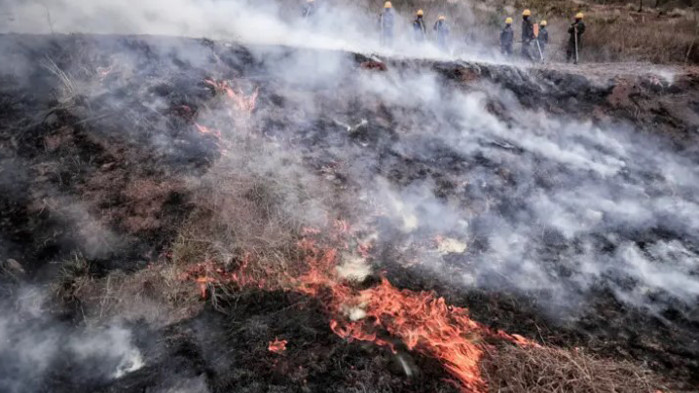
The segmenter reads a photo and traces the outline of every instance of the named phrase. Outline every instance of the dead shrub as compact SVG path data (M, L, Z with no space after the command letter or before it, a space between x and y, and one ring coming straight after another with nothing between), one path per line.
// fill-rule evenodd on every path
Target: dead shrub
M649 371L629 362L603 359L587 354L580 350L568 350L550 347L524 347L507 345L487 353L481 367L492 392L526 393L654 393L658 391L657 383Z

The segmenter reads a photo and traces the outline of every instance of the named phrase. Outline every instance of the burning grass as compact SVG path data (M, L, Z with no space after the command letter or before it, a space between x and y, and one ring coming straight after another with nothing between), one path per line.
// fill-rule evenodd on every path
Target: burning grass
M541 346L522 337L493 330L471 319L467 309L448 305L445 300L434 293L395 288L385 277L376 284L363 289L356 281L349 281L338 274L337 266L341 259L338 249L344 248L344 253L351 252L346 245L336 248L338 237L333 235L322 237L315 231L307 231L307 235L298 242L298 260L289 263L286 270L277 270L269 267L262 272L248 254L238 266L230 270L205 263L194 265L185 277L194 282L201 293L214 295L223 287L232 293L251 287L268 291L282 291L293 292L316 299L324 306L329 319L330 329L336 334L351 341L364 341L388 348L395 353L403 348L438 360L464 392L581 392L656 392L658 384L647 370L630 363L595 358L579 350L569 350ZM269 351L280 353L286 349L286 342L276 340L269 343Z
M590 358L581 353L551 348L542 348L520 337L495 331L471 319L466 309L450 305L435 293L397 288L386 277L371 284L363 281L372 272L367 260L372 256L369 245L351 239L351 227L344 221L329 217L326 212L342 209L328 209L336 195L300 169L299 159L274 150L253 133L255 125L242 130L221 127L237 123L229 117L236 115L255 116L256 89L250 96L228 87L227 83L210 81L220 100L210 104L229 116L199 119L212 128L190 123L194 115L186 115L187 126L226 141L218 146L230 150L203 178L190 179L189 189L198 190L192 202L196 209L184 224L168 258L164 258L133 274L115 271L100 279L93 277L84 258L66 266L67 272L61 282L64 300L79 302L87 321L118 317L134 320L141 318L167 325L190 317L203 308L205 298L217 308L224 303L239 299L241 293L252 292L293 294L321 305L324 313L317 323L349 341L363 341L381 346L384 354L408 350L439 363L463 391L532 391L536 392L643 391L650 386L646 372L628 365ZM173 190L160 184L138 181L121 193L144 206L135 210L139 217L155 217L164 207L160 201ZM303 344L294 338L287 342L279 331L261 338L252 330L249 340L259 339L260 347L278 359L300 349ZM453 239L435 239L440 253L463 253L467 246ZM504 340L525 345L493 345ZM635 390L620 390L620 385L642 388ZM266 383L257 374L255 384ZM308 225L321 229L301 229Z
M459 383L465 392L487 392L487 386L480 374L479 364L485 349L490 346L482 339L492 338L504 339L524 345L537 345L522 338L493 331L471 319L466 309L447 305L444 299L429 292L417 292L395 288L385 277L377 285L361 290L353 282L342 278L337 270L339 260L337 247L325 245L322 240L315 239L317 231L309 230L310 237L302 238L298 243L301 259L292 264L288 270L266 269L261 276L258 270L250 268L250 254L246 255L236 270L230 271L210 263L198 263L183 277L194 281L204 298L209 289L213 298L221 286L232 285L242 288L251 286L266 290L284 290L298 293L319 299L325 306L330 318L330 327L337 335L350 340L366 341L391 348L394 352L400 346L440 360L445 368ZM330 235L336 238L334 243L344 244L345 252L350 252L346 242L338 241L342 236ZM368 245L359 245L356 251L366 250Z
M198 180L199 194L193 199L197 208L172 250L171 259L182 273L179 278L190 283L191 297L208 300L216 309L226 312L226 305L235 301L240 293L253 291L294 293L313 299L323 306L330 331L350 341L364 341L386 348L395 353L407 350L438 361L463 392L506 391L499 388L514 385L500 364L499 350L511 351L515 348L523 353L568 353L564 350L548 349L536 352L538 345L522 337L493 330L471 319L467 309L452 306L435 293L396 288L386 277L369 284L371 244L363 241L345 220L322 220L325 224L314 229L304 226L289 209L288 195L299 197L293 201L297 210L310 201L318 202L320 193L312 180L297 187L285 181L283 172L268 177L232 171L231 167L251 168L234 160L253 162L257 147L247 153L233 154L217 163L211 170L211 175ZM569 372L556 375L557 382L542 381L539 391L558 392L575 385L578 375ZM278 356L286 351L288 342L278 337L263 343L266 349ZM579 359L560 357L557 361L567 363L561 368L577 370ZM502 370L502 381L495 379L497 370ZM255 139L251 139L246 146L255 146ZM504 341L518 345L496 345ZM589 358L585 358L587 363L598 365ZM502 362L509 361L504 352ZM300 192L308 193L304 199Z

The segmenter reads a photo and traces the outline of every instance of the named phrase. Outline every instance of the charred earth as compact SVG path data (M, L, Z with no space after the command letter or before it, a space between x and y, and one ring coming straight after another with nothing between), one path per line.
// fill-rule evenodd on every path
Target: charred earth
M581 377L561 366L569 378L600 379L610 368L618 390L599 385L596 391L699 391L699 176L696 133L699 129L699 74L688 68L650 68L634 65L526 68L495 64L387 58L366 54L271 46L250 46L199 39L140 36L49 36L3 35L0 41L5 60L0 66L0 283L3 297L0 337L9 344L0 349L0 390L7 392L327 392L540 391L527 384L553 374L540 360L590 362ZM331 321L345 320L350 326L369 312L369 299L346 311L329 290L269 282L300 268L294 262L308 259L297 247L309 234L337 250L337 269L353 291L370 291L386 279L409 296L424 290L446 300L448 314L462 306L486 329L520 335L539 346L538 355L508 357L510 341L487 343L481 384L466 385L436 351L423 351L425 337L415 347L388 327L365 340L331 327ZM583 391L579 382L547 391Z

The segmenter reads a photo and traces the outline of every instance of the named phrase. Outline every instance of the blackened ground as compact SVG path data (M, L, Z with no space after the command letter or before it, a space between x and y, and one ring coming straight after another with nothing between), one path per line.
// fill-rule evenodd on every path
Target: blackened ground
M3 37L3 44L15 57L9 56L0 91L0 154L3 169L0 173L0 206L3 212L0 223L1 257L19 260L26 271L33 274L45 267L47 262L63 259L72 253L81 253L106 270L117 268L131 269L141 267L156 256L177 231L177 225L188 213L188 191L182 183L183 175L202 173L218 153L214 143L191 133L191 122L167 112L168 108L157 110L152 107L160 99L174 107L189 94L190 85L177 80L152 87L148 99L134 94L144 81L128 83L105 78L102 90L93 93L64 91L66 87L60 79L49 71L47 59L74 78L76 83L88 79L102 66L104 54L93 49L103 43L74 36L65 42L34 37ZM143 57L136 56L143 64L143 77L148 77L157 63L148 63L149 48L125 41L124 46L136 52L143 51ZM12 70L18 77L10 72L14 58L29 61L30 67ZM157 130L161 143L153 137ZM94 69L82 71L87 64ZM118 40L107 40L115 46Z
M157 342L144 345L147 366L121 379L110 386L95 390L101 392L120 392L169 391L178 387L188 386L192 392L361 392L459 392L457 385L449 381L441 365L433 360L400 352L395 355L388 349L365 343L348 343L330 330L323 308L316 300L288 293L251 291L239 293L220 311L207 311L184 323L172 326L159 334L160 338ZM277 353L269 351L268 344L277 339L287 341L286 351ZM406 366L410 370L411 376L406 374Z
M254 127L260 134L280 138L307 154L307 163L312 170L338 163L330 148L366 151L375 158L364 168L370 177L381 173L398 185L420 179L433 179L444 196L456 189L448 175L475 168L496 166L481 156L466 157L438 141L427 146L433 157L409 157L394 148L396 120L383 103L357 96L347 102L334 102L332 92L323 92L322 109L335 108L342 119L370 119L371 133L358 125L351 133L328 116L310 121L297 116L276 90L298 86L269 73L275 62L295 55L292 48L261 48L275 55L265 61L253 55L250 48L201 40L157 37L1 36L0 47L8 55L0 69L0 261L17 260L33 280L52 279L56 272L55 262L80 252L101 275L115 268L131 270L142 268L168 246L190 210L186 177L202 174L220 154L214 137L196 132L194 121L216 94L203 82L204 78L243 79L260 87L259 110L276 109ZM391 351L366 344L345 342L330 332L327 317L313 301L285 293L243 293L225 308L227 314L210 311L160 332L146 332L139 345L145 353L146 367L116 381L73 381L67 377L48 378L44 391L88 390L110 392L138 392L179 388L188 391L327 391L350 392L375 391L455 391L440 366L428 359L402 354L422 374L409 379ZM606 355L640 360L687 386L696 386L699 373L696 324L676 314L673 326L620 304L602 288L595 294L596 303L569 327L545 318L531 299L495 293L461 291L432 278L431 274L387 265L389 278L399 287L435 290L454 304L469 306L477 320L508 331L562 346L584 345ZM645 131L658 130L681 140L691 135L698 106L696 75L681 75L671 86L643 77L593 82L584 77L548 70L537 75L525 70L481 64L386 61L350 54L342 57L351 72L382 72L385 68L437 70L446 83L468 90L472 81L499 84L512 91L523 106L586 120L592 114L599 123L622 118ZM266 343L277 338L290 341L284 354L269 353ZM67 84L55 70L62 70L76 83L90 83L87 92ZM508 113L495 101L490 110L506 120ZM350 189L359 187L346 181L338 170L337 185ZM677 109L679 101L689 101L694 113ZM353 81L348 75L338 77L338 86L345 87ZM388 249L382 260L401 260ZM59 368L52 375L67 375L72 371Z
M676 140L678 149L687 148L686 138L694 138L699 126L699 71L696 67L670 68L665 72L640 64L595 64L572 68L561 64L549 67L520 68L508 66L460 63L435 63L431 67L448 79L467 85L472 82L480 80L490 81L515 93L524 107L544 110L551 113L586 120L593 120L601 124L624 120L634 124L638 129L668 135ZM499 111L496 105L492 110Z
M474 319L496 329L523 335L551 345L566 347L583 347L591 352L606 358L631 359L643 364L664 376L668 385L678 389L694 389L699 383L699 365L697 361L696 334L699 328L697 324L680 317L669 322L618 302L612 293L602 287L590 295L595 301L581 310L581 316L569 322L563 322L546 312L546 306L539 305L534 294L530 297L493 291L461 290L454 286L446 285L430 271L426 271L394 265L387 268L386 276L399 287L433 291L445 297L449 303L468 308Z

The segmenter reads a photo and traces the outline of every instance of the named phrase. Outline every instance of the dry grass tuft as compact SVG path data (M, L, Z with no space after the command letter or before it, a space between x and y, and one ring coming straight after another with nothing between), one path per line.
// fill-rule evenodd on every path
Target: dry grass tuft
M584 48L589 60L602 61L640 60L658 63L699 63L699 50L698 46L699 30L699 23L694 15L680 16L676 17L647 12L641 13L629 11L618 11L592 14L587 23L591 28L585 33Z
M482 364L482 370L492 392L528 393L658 393L657 383L649 371L629 362L601 359L577 350L569 350L547 347L523 347L508 345L487 354Z
M74 286L71 292L71 300L77 301L80 305L80 309L87 324L99 324L107 320L120 319L130 321L143 320L155 326L163 326L177 322L195 315L203 305L198 297L195 285L181 280L181 270L172 264L160 263L134 273L128 274L121 271L115 271L103 278L99 279L80 280L80 285Z
M91 275L89 262L85 259L83 255L79 253L73 253L71 257L62 264L57 282L53 285L53 291L62 302L69 303L79 301L81 291L93 282Z
M58 99L61 105L68 106L72 106L74 101L78 94L79 90L77 86L76 81L71 75L59 67L53 59L46 57L41 63L42 67L45 69L59 80L60 84L59 83Z

